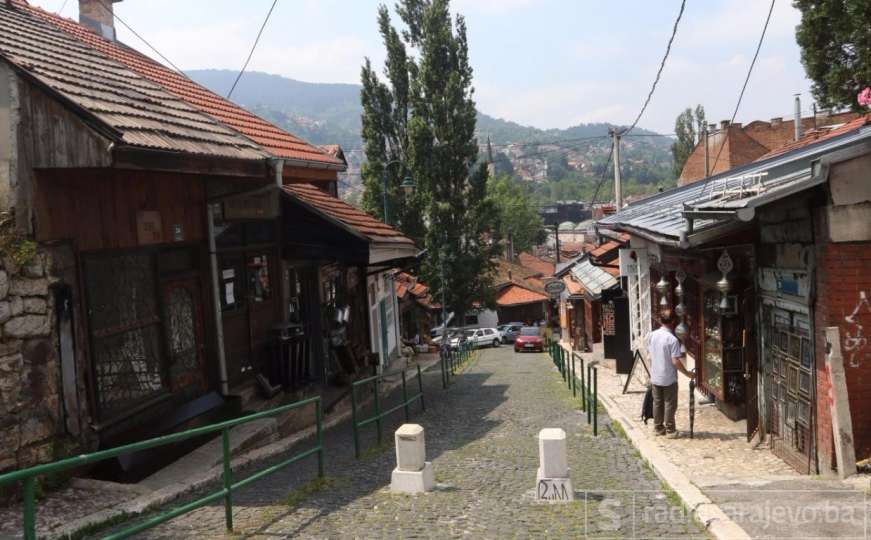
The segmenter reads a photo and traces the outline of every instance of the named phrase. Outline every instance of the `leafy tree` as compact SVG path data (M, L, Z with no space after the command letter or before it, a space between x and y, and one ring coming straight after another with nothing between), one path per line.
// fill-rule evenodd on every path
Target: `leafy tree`
M871 84L871 0L794 0L793 5L802 12L801 22L797 28L797 41L801 49L801 59L809 78L813 81L812 92L819 103L825 107L850 107L855 110L861 110L855 98L860 91Z
M537 207L532 204L525 191L523 183L508 176L500 176L489 180L487 188L488 196L498 210L501 236L506 239L510 237L513 242L515 253L523 251L530 251L532 247L545 241L546 235L543 222L537 211Z
M382 175L387 174L390 209L397 214L392 223L425 246L427 253L422 270L423 277L434 290L437 299L444 290L447 307L462 317L475 300L491 305L493 258L500 253L499 214L494 202L486 196L487 176L486 164L478 162L478 145L474 136L476 119L465 19L459 15L452 20L448 0L399 0L396 11L405 28L398 30L392 25L388 9L382 5L378 12L379 29L387 52L384 72L387 82L382 82L366 58L362 71L363 136L367 161L361 172L364 179L363 208L381 217ZM407 173L416 181L417 189L410 198L403 199L398 186ZM395 159L398 164L387 167Z
M671 148L673 159L672 172L675 178L679 177L686 162L698 141L697 135L701 135L705 122L704 108L699 104L694 111L691 107L686 109L677 117L675 124L675 131L676 139Z

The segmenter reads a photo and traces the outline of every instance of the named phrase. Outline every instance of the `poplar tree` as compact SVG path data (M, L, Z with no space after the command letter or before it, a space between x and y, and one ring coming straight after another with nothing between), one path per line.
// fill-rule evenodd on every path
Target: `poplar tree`
M367 58L362 69L363 137L367 161L362 170L364 189L363 204L367 211L382 218L383 174L388 178L387 193L391 223L427 249L422 268L423 277L439 302L444 291L447 307L461 318L476 303L492 305L493 260L501 251L497 210L492 200L487 198L487 165L478 161L478 145L475 137L476 109L474 100L473 73L469 61L466 21L461 15L451 18L449 0L399 0L395 10L404 26L401 30L394 28L387 6L379 6L378 23L387 54L382 82ZM409 197L401 193L400 184L407 174L417 183L415 193ZM386 166L391 160L400 160L400 164Z

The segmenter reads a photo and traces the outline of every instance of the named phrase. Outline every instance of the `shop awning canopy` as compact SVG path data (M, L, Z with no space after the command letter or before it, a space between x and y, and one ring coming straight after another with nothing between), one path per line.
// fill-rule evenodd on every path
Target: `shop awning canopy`
M577 262L571 271L572 275L584 288L589 296L595 299L600 297L602 291L618 286L619 283L616 277L601 267L593 265L587 257Z
M383 223L366 213L310 184L288 184L281 187L286 200L298 210L285 212L285 221L288 226L285 232L286 242L302 248L308 246L323 258L327 258L324 249L331 250L329 255L362 264L387 266L417 257L420 251L412 240L403 235L397 230Z

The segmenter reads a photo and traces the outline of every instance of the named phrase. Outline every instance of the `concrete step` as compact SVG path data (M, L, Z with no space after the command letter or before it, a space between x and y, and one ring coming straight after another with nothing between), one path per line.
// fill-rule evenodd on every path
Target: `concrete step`
M152 490L157 490L173 484L184 484L186 479L193 477L195 473L199 473L222 462L222 436L218 436L176 461L139 482L137 486ZM278 421L274 418L263 418L230 428L230 454L234 456L252 448L278 440Z

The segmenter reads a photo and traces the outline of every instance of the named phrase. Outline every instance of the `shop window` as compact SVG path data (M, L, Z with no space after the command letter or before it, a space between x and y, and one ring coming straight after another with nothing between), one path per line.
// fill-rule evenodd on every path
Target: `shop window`
M271 287L268 256L264 254L249 256L247 264L249 292L249 296L252 303L265 302L271 298Z

